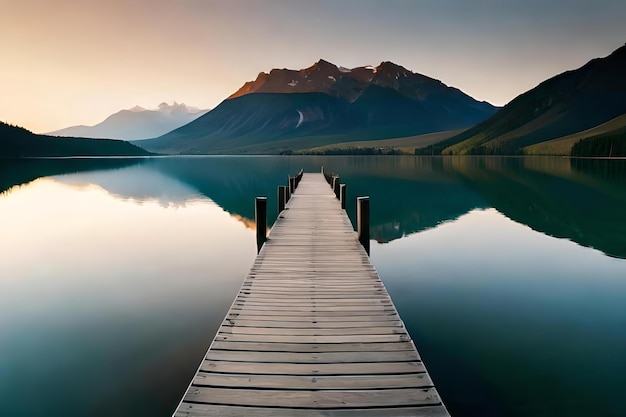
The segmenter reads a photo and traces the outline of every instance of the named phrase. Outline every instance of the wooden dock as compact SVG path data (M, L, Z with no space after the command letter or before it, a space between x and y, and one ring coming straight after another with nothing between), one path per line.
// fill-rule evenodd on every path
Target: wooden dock
M449 416L391 300L366 252L359 243L350 221L322 174L304 174L299 185L274 225L188 389L174 415L178 417L190 416Z

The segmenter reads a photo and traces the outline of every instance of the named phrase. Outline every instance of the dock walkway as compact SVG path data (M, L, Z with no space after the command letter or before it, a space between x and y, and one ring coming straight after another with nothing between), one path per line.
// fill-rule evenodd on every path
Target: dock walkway
M299 186L272 228L267 241L263 246L176 412L175 417L228 416L449 416L391 300L366 252L359 243L350 221L322 174L304 174Z

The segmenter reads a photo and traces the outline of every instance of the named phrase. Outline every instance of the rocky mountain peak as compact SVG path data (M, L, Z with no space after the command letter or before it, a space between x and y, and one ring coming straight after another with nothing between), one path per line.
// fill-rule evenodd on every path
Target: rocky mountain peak
M408 97L421 99L427 95L429 91L417 91L427 89L429 84L436 88L446 87L438 81L411 71L390 61L385 61L376 67L368 66L349 68L340 67L324 59L320 59L310 67L298 70L284 69L272 69L269 73L261 72L254 81L247 82L228 98L234 98L253 93L322 93L342 98L349 102L354 102L369 86L374 85L393 89Z
M322 72L335 73L339 72L339 68L335 65L330 62L323 59L320 59L312 66L303 71L307 72L311 72L316 71Z
M385 61L375 68L375 73L379 75L383 75L397 77L406 77L414 74L413 72L401 66L389 61Z

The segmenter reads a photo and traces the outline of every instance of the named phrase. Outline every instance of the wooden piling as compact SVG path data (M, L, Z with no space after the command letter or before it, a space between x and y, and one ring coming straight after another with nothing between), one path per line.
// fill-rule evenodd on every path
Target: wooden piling
M345 184L340 184L340 198L341 208L345 210L346 208L346 191L347 185Z
M256 226L257 248L257 252L260 252L261 249L266 240L267 230L267 197L263 196L255 198L255 216Z
M279 214L284 210L286 202L286 187L284 186L278 186L278 214Z
M324 171L322 166L322 174L326 182L332 187L332 179L334 175L335 174L329 174Z
M339 191L340 185L340 178L339 176L335 176L334 178L333 176L333 182L332 187L335 195L338 200L340 199L340 189Z
M294 189L298 189L297 188L302 178L304 173L303 169L302 168L299 173L295 176L295 184Z
M366 251L369 256L370 253L370 229L369 225L370 211L369 196L364 196L362 197L357 197L357 232L359 241Z

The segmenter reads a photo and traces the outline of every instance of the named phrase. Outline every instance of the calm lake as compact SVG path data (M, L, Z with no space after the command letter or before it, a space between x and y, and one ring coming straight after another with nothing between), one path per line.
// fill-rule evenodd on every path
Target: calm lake
M0 162L0 416L171 416L255 258L254 196L267 195L270 224L276 216L276 186L286 184L288 175L300 171L337 171L347 186L349 202L363 194L371 197L371 257L452 416L626 416L626 161L544 158L456 157L406 157L174 157L135 159L71 159ZM349 204L349 214L354 220L355 204Z

